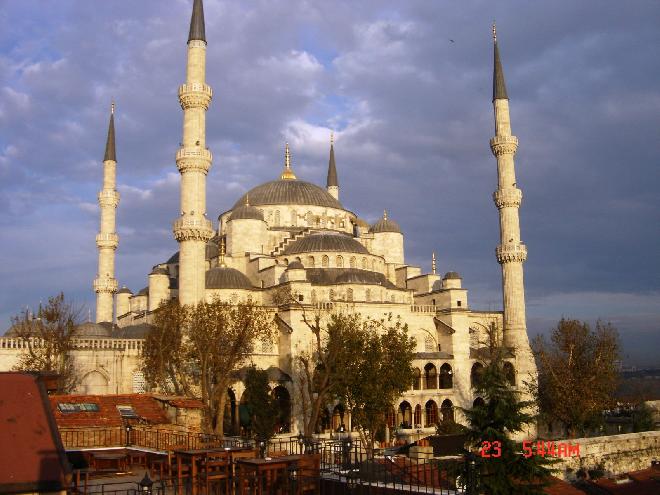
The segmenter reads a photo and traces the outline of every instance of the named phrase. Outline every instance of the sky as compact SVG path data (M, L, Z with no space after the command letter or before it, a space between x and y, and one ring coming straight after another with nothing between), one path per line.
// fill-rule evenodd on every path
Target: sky
M525 277L529 334L548 333L561 317L609 321L619 329L626 364L660 365L660 59L660 5L657 1L557 0L550 2L465 0L461 2L433 1L205 0L208 81L215 93L207 118L207 143L215 157L207 182L209 218L215 219L250 188L277 177L282 168L284 141L290 142L293 168L299 178L325 185L330 131L334 131L341 202L370 222L377 220L384 210L403 227L407 261L430 272L431 252L436 251L439 272L459 271L473 309L501 309L501 273L493 252L499 241L498 214L491 197L496 187L496 162L487 145L494 132L492 105L492 21L497 21L498 39L511 107L512 128L520 143L516 158L517 183L525 196L520 210L522 238L528 248ZM178 249L170 228L179 210L179 178L174 159L182 131L182 113L175 93L184 79L191 0L0 0L0 332L9 326L11 316L61 291L93 315L97 253L94 240L99 222L96 195L100 187L110 102L115 99L119 190L117 272L119 283L137 291L147 284L146 274Z

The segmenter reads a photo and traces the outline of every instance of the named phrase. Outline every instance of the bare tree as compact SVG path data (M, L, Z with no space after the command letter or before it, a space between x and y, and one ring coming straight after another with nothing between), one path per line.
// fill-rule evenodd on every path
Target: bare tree
M80 312L80 308L74 308L73 304L65 300L64 293L50 297L46 305L40 305L38 311L34 315L28 310L12 318L12 333L23 340L23 351L15 369L21 371L33 371L57 374L57 393L68 393L74 391L80 380L72 355L75 328L78 323Z

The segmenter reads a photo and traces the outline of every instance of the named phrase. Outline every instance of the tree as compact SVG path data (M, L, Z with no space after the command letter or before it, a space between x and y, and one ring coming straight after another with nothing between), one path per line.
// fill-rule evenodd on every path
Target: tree
M585 322L562 318L552 333L549 344L542 335L533 342L533 349L539 366L538 391L539 405L543 416L562 422L571 437L584 432L586 428L597 425L602 420L602 411L609 408L613 405L618 379L619 344L617 330L610 325L597 321L595 331Z
M278 411L277 404L270 390L268 375L265 370L259 370L254 365L248 368L245 381L245 388L244 397L250 420L251 429L258 439L266 441L272 437L274 433L275 426L278 420Z
M23 340L23 351L15 368L19 371L35 371L45 373L52 373L57 375L57 393L71 393L79 383L79 376L72 355L75 328L78 323L80 313L80 309L74 308L73 304L65 300L64 293L50 297L46 305L40 305L37 313L33 316L28 310L12 318L12 333L18 338Z
M234 379L233 374L246 364L257 342L272 341L274 328L271 314L265 309L250 301L244 303L232 304L216 299L209 303L201 302L194 306L178 307L177 302L165 303L159 309L154 321L155 327L145 343L143 367L150 386L170 387L187 395L199 395L205 406L205 430L223 434L224 414L228 388Z
M512 434L522 432L525 426L536 420L532 412L534 408L534 401L521 401L519 397L520 392L513 387L504 364L507 351L501 344L495 327L491 326L489 333L489 345L485 350L484 357L485 365L475 385L475 393L483 398L483 404L478 404L470 409L463 409L468 424L467 437L472 450L481 451L485 449L486 458L479 465L479 486L486 495L525 494L543 494L548 479L551 474L549 467L554 461L544 456L537 455L536 448L532 448L535 455L528 457L522 456L522 446L511 438Z

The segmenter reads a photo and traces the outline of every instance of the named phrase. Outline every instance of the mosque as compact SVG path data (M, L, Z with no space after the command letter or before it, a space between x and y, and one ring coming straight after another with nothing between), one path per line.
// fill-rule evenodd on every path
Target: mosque
M111 113L103 166L103 186L98 196L101 214L100 231L95 240L98 248L98 273L93 285L96 296L96 322L80 325L75 356L84 372L80 391L90 393L124 393L145 391L139 356L154 311L167 299L177 299L183 305L216 298L237 302L248 298L275 311L278 331L273 341L259 346L252 361L268 371L279 394L291 403L290 431L298 431L299 415L294 391L297 378L291 363L297 352L309 346L311 334L302 320L302 311L355 311L366 317L400 316L417 342L415 361L416 377L388 415L390 426L425 429L455 415L455 406L470 407L478 398L472 384L482 365L480 352L491 324L502 330L503 343L511 350L507 365L511 381L519 388L536 370L527 335L523 275L526 247L520 240L519 209L523 194L516 184L514 161L518 140L511 132L509 104L496 36L494 40L493 100L495 133L489 144L496 159L498 183L493 198L500 218L500 242L494 253L502 271L503 311L482 311L471 308L467 291L458 272L437 273L434 255L430 274L406 262L404 236L398 223L386 213L371 225L343 204L340 185L341 163L335 160L335 142L330 141L326 187L302 180L296 173L288 144L285 148L281 174L243 194L228 211L209 217L206 208L206 179L214 158L206 143L206 115L214 93L205 78L207 45L202 0L194 0L187 49L187 78L178 90L184 121L181 147L176 151L176 165L180 174L180 215L173 221L173 234L180 248L168 260L156 260L145 287L133 292L115 280L115 252L119 244L114 217L118 204L114 109ZM322 428L331 430L346 420L340 406L325 412ZM20 344L8 334L0 342L0 363L17 352ZM234 419L244 386L238 378L229 392ZM278 305L277 296L284 289L295 295L298 304Z

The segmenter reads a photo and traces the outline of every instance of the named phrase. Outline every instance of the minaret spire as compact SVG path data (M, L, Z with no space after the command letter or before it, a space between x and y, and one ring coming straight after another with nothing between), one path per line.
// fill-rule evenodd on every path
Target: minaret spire
M98 272L93 284L96 295L96 322L113 322L114 312L114 294L119 286L114 276L115 272L115 251L118 246L118 237L115 230L116 218L116 211L119 201L119 194L116 190L116 154L114 116L115 106L113 101L111 105L111 110L103 164L103 186L98 195L98 200L100 208L100 231L96 238L98 253Z
M501 266L504 314L503 342L506 347L515 349L517 371L520 377L536 371L534 361L530 349L526 326L526 315L523 272L523 264L527 257L527 250L521 239L519 216L519 209L522 199L522 192L517 186L514 158L518 145L518 140L511 132L508 96L506 92L496 36L495 28L493 26L494 53L493 103L495 118L495 135L490 141L490 147L497 161L498 188L492 196L499 212L500 222L500 243L496 249L496 257Z
M280 177L281 180L295 180L296 176L291 167L291 156L288 141L285 144L285 164L284 169Z
M211 223L206 216L206 177L212 162L212 154L206 146L206 114L212 98L212 88L206 84L206 43L202 0L194 0L188 42L186 83L179 87L178 93L184 119L182 144L176 155L177 167L181 175L181 215L174 223L173 230L175 239L179 242L179 301L182 305L199 303L205 296L205 255L206 243L214 234Z
M335 160L334 147L334 133L331 133L330 140L330 150L328 170L327 179L327 189L328 193L336 199L340 198L339 197L339 189L337 173Z
M432 252L432 274L436 275L436 256L435 252Z

